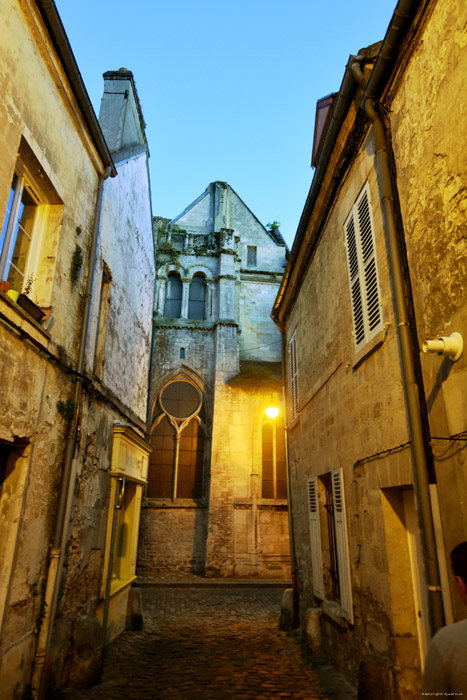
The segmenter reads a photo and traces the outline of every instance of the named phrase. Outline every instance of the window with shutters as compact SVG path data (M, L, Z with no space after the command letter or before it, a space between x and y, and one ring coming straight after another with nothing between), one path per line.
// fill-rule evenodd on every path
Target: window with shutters
M308 501L313 592L316 597L336 603L340 606L341 615L349 621L353 623L352 597L346 521L342 469L337 469L308 480Z
M267 499L287 499L286 473L285 442L284 421L280 416L270 420L265 420L262 427L262 490L261 497Z
M298 415L298 369L297 358L296 335L296 330L289 341L289 401L291 417L292 421L296 419Z
M366 183L355 203L344 225L352 314L355 349L357 352L383 328L383 323L374 231L368 182Z
M174 380L164 386L157 399L154 411L151 432L151 443L153 447L149 464L147 495L150 498L189 499L197 500L203 497L204 456L205 448L205 412L201 393L195 385L187 381Z

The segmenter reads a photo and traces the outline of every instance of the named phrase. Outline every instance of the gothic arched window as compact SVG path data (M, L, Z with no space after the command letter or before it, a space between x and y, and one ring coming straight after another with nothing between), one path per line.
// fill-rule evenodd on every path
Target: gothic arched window
M286 475L285 443L284 424L283 419L279 417L264 422L262 428L262 498L281 499L287 498Z
M206 283L204 277L200 274L195 274L190 285L188 311L188 318L196 320L205 320L206 316L205 310L206 304Z
M170 272L167 279L164 309L164 316L170 318L181 318L182 294L183 287L178 273Z
M149 498L181 498L200 499L203 495L204 451L205 443L205 415L201 392L190 382L183 380L174 380L165 385L157 399L151 435L152 453L150 457L147 494Z

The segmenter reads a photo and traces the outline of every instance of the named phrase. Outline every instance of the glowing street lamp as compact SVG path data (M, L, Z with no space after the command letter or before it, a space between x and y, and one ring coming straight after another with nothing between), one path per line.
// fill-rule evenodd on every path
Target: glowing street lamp
M277 407L270 407L266 408L266 415L270 418L275 418L278 416L279 410Z

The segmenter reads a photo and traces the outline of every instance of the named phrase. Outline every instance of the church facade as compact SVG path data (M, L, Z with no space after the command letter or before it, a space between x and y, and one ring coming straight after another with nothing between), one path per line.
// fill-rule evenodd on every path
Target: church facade
M210 577L283 578L289 575L289 551L280 336L269 315L285 265L286 247L278 229L264 227L227 182L214 182L174 220L154 219L157 273L150 393L150 431L153 450L150 460L146 497L143 501L137 574L147 580L170 574L196 574Z

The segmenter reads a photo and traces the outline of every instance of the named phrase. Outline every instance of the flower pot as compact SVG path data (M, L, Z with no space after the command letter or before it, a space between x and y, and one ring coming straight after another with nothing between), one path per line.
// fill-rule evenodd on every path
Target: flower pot
M18 305L22 308L36 321L40 323L43 318L45 314L40 307L35 304L29 297L24 294L20 294L17 301Z
M0 291L7 294L10 289L11 285L8 281L0 280Z
M18 301L19 294L20 293L12 289L7 290L7 294L12 300L16 302Z

